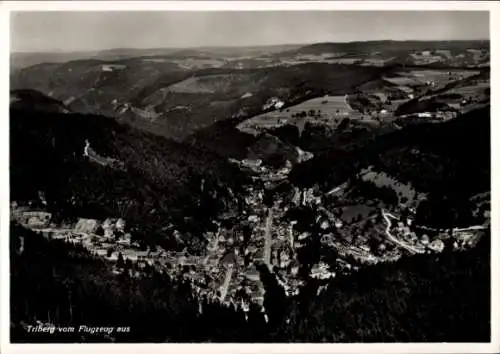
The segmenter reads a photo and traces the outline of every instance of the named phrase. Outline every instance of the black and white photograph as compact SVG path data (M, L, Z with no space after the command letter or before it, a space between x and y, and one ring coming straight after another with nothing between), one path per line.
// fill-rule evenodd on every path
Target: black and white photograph
M330 343L492 343L492 194L490 10L348 9L238 9L234 1L232 6L229 10L206 9L90 10L10 10L8 90L8 164L8 223L2 267L9 267L2 281L2 295L8 297L9 324L1 333L11 344L102 343Z

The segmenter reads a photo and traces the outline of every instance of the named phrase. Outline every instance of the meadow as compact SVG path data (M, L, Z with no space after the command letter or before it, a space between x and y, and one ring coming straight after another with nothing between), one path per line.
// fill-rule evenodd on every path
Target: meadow
M342 212L341 219L345 222L349 223L354 222L359 215L360 215L362 220L370 216L376 209L367 205L363 204L354 204L356 205L351 205L343 207L342 208Z
M350 108L345 101L345 96L337 95L339 96L327 96L311 99L294 106L289 107L281 110L277 110L259 115L245 121L238 125L238 129L245 132L253 134L257 134L259 130L264 129L274 128L288 124L298 124L310 121L316 122L320 121L326 124L336 126L342 119L347 118L359 119L362 114Z
M376 172L371 169L364 169L361 173L361 178L366 181L370 181L374 183L378 186L387 186L391 188L401 197L405 197L407 200L412 201L416 199L420 199L421 195L409 184L402 183L383 172Z
M478 74L480 72L474 71L463 71L451 70L453 71L445 70L413 70L407 73L423 83L425 83L428 81L434 81L439 86L444 85L451 81L457 81L455 80L465 79Z

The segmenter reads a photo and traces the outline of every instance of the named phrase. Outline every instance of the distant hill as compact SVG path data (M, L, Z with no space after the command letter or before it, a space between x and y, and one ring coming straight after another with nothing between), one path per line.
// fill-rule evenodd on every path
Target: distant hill
M40 64L59 63L63 63L71 61L80 60L94 59L106 61L110 61L143 56L156 55L168 55L180 50L180 49L139 49L118 48L109 50L95 51L69 52L12 52L10 62L12 69L21 69Z
M304 45L299 44L290 44L286 45L279 45L257 46L231 47L202 47L186 49L177 51L174 55L197 56L228 57L245 57L250 56L255 57L273 55L282 52L297 49Z
M94 59L74 61L62 64L41 64L22 70L11 78L12 89L34 89L62 101L73 111L83 113L95 113L115 117L120 121L159 135L180 140L199 130L220 121L244 116L248 117L261 113L267 100L272 97L278 97L290 105L298 103L306 99L327 94L344 94L354 91L356 86L380 76L381 68L347 66L322 63L310 63L287 67L276 67L244 70L216 68L185 70L173 63L152 61L141 58L133 58L124 60L109 62Z
M282 51L295 49L301 47L301 45L276 45L274 46L225 47L216 47L180 48L116 48L94 51L68 52L15 52L11 53L11 68L16 69L20 69L43 63L62 63L75 60L90 59L95 59L111 61L131 58L157 56L189 57L206 56L225 56L229 57L248 56L257 56L274 54Z
M283 55L334 53L340 53L365 55L374 52L388 53L392 54L396 53L422 51L429 50L458 50L462 51L466 49L478 49L489 48L489 41L485 40L471 40L449 41L401 41L383 40L381 41L362 41L335 43L329 42L312 44L296 49L282 53Z
M32 66L44 63L61 63L73 60L84 59L93 57L92 53L81 52L65 53L46 53L40 52L36 53L26 52L12 52L10 56L10 62L11 70L18 70Z

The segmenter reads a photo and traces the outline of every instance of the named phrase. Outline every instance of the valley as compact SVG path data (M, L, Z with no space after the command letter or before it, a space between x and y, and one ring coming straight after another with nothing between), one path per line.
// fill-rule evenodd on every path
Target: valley
M217 340L280 339L285 338L322 340L316 333L331 333L319 322L349 306L375 306L377 294L398 319L404 311L391 305L405 278L413 290L426 283L438 294L453 267L465 273L467 265L454 261L478 253L482 258L490 240L490 95L489 42L428 42L374 41L260 48L165 50L110 52L70 60L47 62L24 58L11 74L10 126L11 236L16 263L41 257L29 243L44 245L61 263L48 263L40 272L67 267L96 267L100 275L82 280L92 290L96 281L111 282L116 299L132 298L127 305L143 323L140 307L163 314L173 313L180 323L183 310L196 326L191 338ZM49 324L65 316L58 306L32 314L26 302L16 303L17 325L24 329L36 319ZM172 339L188 339L189 325L182 323L178 333L169 322ZM20 284L32 278L20 270L14 292L22 293ZM470 260L484 277L483 258ZM329 297L349 298L349 290L354 300L343 305ZM386 335L373 330L365 337L373 341ZM136 284L137 293L131 296L122 284ZM155 304L143 305L147 293L154 292ZM155 331L154 340L167 341L171 337ZM461 289L466 285L451 274L453 285ZM329 335L343 341L344 329ZM136 329L137 338L148 339L148 333ZM388 294L379 285L392 281ZM65 300L67 286L56 291ZM91 314L97 324L104 320L97 314ZM424 308L425 321L434 316ZM313 322L317 332L306 329ZM203 335L212 322L218 324ZM404 335L394 330L396 340ZM217 311L227 314L219 320Z

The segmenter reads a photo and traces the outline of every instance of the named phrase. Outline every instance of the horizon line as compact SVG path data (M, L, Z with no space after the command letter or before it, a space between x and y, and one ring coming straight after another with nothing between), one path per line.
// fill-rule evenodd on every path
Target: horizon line
M175 50L204 49L208 49L253 48L266 48L282 46L308 46L318 44L340 44L359 43L382 42L396 42L400 43L409 42L485 42L483 41L490 42L491 38L483 39L437 39L427 40L417 39L395 40L387 39L352 41L326 41L303 43L285 43L269 44L229 45L218 45L198 46L176 47L164 46L166 47L115 47L87 50L77 50L71 51L57 50L35 51L14 51L10 50L10 54L60 54L83 53L88 53L103 52L117 50L135 50L139 51L144 50L153 50L170 49Z

